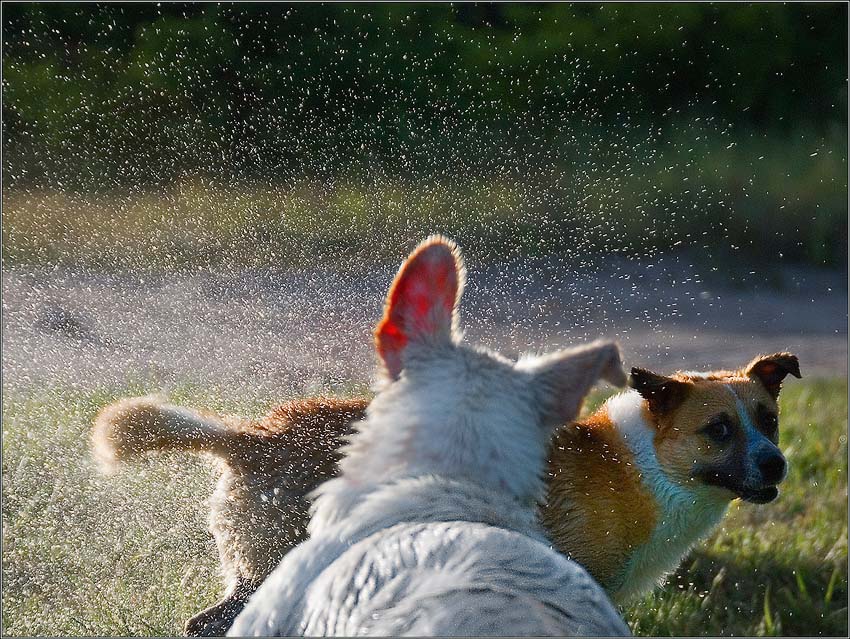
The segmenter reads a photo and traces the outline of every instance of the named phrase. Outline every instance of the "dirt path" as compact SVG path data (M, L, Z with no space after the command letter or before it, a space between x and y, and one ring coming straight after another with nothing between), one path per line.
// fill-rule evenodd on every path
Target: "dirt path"
M387 265L361 274L326 271L119 275L61 270L13 269L3 273L3 382L7 389L22 385L72 385L83 389L136 382L166 391L174 384L196 384L227 396L279 397L318 391L337 391L370 381L374 363L369 332L381 313L382 300L395 269ZM549 257L471 268L462 316L467 338L508 353L549 349L601 336L616 337L623 346L626 363L662 370L736 367L757 353L790 350L800 355L804 375L847 375L847 282L841 273L786 269L772 274L769 288L756 275L739 287L707 282L685 258L669 257L640 263L610 259L594 269L570 267Z

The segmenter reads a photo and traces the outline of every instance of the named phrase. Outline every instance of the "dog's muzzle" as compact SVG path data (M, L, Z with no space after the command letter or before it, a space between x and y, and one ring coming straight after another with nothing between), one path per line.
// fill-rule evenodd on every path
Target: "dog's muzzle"
M739 497L745 501L756 504L766 504L776 499L780 493L776 486L767 486L767 487L756 489L745 488L738 492Z
M739 496L746 501L758 504L768 503L776 499L779 493L777 485L784 480L787 474L787 463L783 455L777 449L764 453L754 460L755 465L758 470L761 480L757 486L745 486L739 491Z

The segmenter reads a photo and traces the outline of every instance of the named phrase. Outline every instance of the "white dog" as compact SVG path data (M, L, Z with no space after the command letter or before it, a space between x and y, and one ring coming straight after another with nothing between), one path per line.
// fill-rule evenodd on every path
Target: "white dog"
M374 336L386 379L344 452L339 476L317 488L308 540L290 552L253 596L228 633L236 635L628 635L628 630L601 589L581 567L552 550L536 520L536 506L544 493L543 472L552 429L575 418L585 394L600 377L622 386L626 380L615 343L598 343L516 363L480 348L461 346L455 311L465 278L458 249L449 241L435 236L423 242L402 266L388 295L384 316Z

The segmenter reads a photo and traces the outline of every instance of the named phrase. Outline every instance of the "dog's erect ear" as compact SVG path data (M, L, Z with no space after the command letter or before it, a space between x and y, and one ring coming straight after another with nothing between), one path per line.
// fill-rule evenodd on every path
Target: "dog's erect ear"
M547 425L555 426L571 422L577 417L585 397L597 380L603 379L617 386L624 386L627 380L622 365L619 348L616 343L600 341L583 346L557 352L530 362L530 366L534 376L535 389L543 407L544 421Z
M390 378L397 379L404 367L403 360L406 349L412 345L435 346L453 341L457 323L457 304L462 293L465 280L465 270L459 249L453 242L440 236L432 236L420 244L401 266L387 296L383 318L375 330L376 348Z
M645 369L639 368L631 368L630 384L648 403L650 411L654 414L664 414L677 408L686 397L690 387L688 383L653 373Z
M745 374L749 377L757 379L762 383L775 400L779 396L782 382L789 373L797 378L802 378L797 357L791 353L783 352L770 355L757 357L745 368Z

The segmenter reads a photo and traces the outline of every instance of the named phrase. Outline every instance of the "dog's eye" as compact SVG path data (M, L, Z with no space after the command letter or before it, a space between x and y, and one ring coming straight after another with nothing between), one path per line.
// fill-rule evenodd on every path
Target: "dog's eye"
M731 435L731 428L728 422L723 419L717 419L708 423L703 430L714 442L722 443L728 440Z

